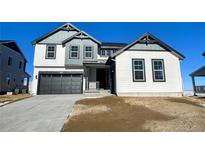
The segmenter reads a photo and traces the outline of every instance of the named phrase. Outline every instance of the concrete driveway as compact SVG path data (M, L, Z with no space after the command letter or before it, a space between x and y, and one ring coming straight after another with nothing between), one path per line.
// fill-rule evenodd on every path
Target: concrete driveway
M82 95L39 95L20 101L1 107L0 108L0 131L3 132L23 132L27 131L31 132L56 132L60 131L64 123L64 121L70 113L72 109L74 103L78 100L84 98L84 96Z

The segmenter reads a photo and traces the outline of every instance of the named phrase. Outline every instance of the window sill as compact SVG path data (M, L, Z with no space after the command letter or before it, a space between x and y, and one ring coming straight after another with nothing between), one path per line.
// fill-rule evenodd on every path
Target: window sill
M45 59L49 59L53 60L57 58L50 58L46 57Z

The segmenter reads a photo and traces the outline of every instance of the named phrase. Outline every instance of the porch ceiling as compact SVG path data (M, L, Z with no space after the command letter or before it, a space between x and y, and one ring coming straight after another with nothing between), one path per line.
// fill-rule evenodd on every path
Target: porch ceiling
M89 67L100 68L109 68L111 66L104 64L84 64L85 67Z

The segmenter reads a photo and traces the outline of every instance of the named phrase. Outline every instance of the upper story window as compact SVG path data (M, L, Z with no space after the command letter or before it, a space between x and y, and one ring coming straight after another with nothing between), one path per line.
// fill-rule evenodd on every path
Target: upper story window
M140 82L144 82L145 80L145 66L144 59L134 59L132 60L133 74L133 81Z
M114 50L110 49L101 49L100 52L100 56L104 57L108 57L112 55L114 52Z
M111 52L113 52L111 50L107 50L107 56L111 56Z
M19 69L23 68L22 67L22 61L20 61L19 64Z
M8 57L8 64L9 66L12 65L12 57Z
M85 46L84 49L84 58L93 58L93 47L91 46Z
M102 49L100 55L102 56L106 56L106 52L103 48L103 51Z
M152 59L153 76L153 81L158 82L164 82L165 80L165 76L164 63L163 59Z
M79 46L70 46L70 58L73 59L78 59L79 57Z
M55 59L56 57L56 45L47 45L46 58L47 59Z
M114 51L113 49L113 54L117 52L116 48Z

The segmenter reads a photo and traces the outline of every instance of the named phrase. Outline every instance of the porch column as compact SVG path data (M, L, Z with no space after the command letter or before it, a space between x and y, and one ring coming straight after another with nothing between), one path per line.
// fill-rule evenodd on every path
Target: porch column
M196 77L192 76L192 82L193 88L194 96L196 96L196 91L195 78Z
M27 77L27 93L29 93L29 77Z
M108 71L108 78L109 86L110 92L112 88L111 87L111 68L109 66Z

